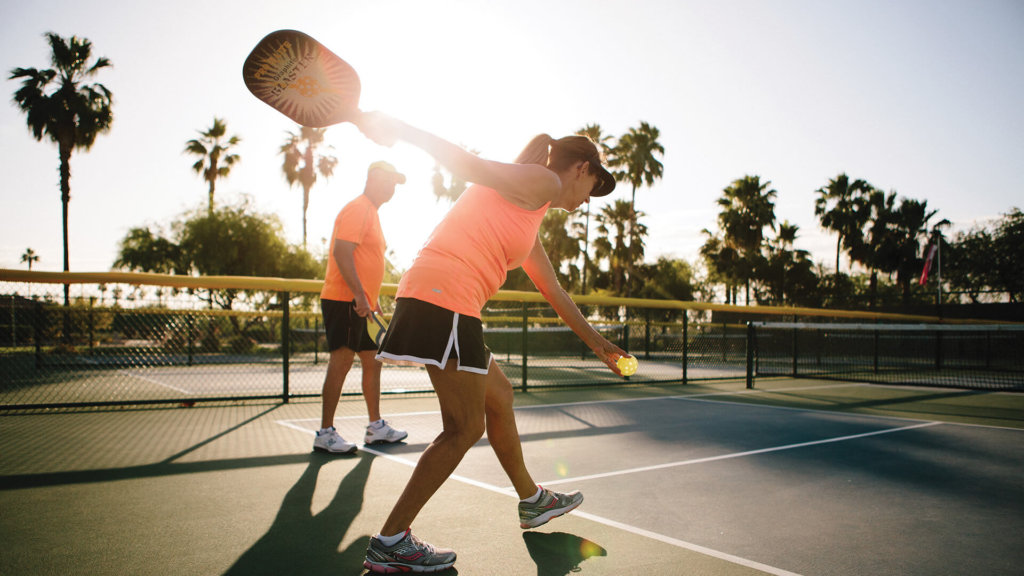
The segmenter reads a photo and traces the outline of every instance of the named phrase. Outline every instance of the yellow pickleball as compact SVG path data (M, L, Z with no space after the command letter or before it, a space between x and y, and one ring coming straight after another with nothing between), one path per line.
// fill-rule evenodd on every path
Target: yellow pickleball
M629 356L620 356L617 361L616 364L619 370L623 376L631 376L638 370L638 362L635 357Z

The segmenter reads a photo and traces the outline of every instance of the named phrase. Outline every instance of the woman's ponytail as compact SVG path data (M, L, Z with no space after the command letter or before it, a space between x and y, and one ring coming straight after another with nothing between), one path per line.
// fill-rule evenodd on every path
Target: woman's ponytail
M525 164L536 164L546 166L548 162L549 148L553 140L552 137L546 134L541 134L534 137L520 153L514 163Z

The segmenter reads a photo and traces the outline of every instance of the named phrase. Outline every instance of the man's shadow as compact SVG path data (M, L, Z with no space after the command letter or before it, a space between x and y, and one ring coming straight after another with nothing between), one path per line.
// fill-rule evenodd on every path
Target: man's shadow
M363 505L364 493L373 457L368 454L359 454L360 461L342 480L333 499L325 509L313 516L311 506L320 468L337 457L312 452L308 466L296 483L285 496L275 519L268 531L227 570L226 575L270 575L293 574L311 575L324 574L360 574L369 537L359 538L340 553L338 547Z
M579 565L586 559L596 556L606 556L608 551L591 541L570 534L558 532L554 533L527 532L522 535L531 557L537 565L537 576L565 576L579 569Z

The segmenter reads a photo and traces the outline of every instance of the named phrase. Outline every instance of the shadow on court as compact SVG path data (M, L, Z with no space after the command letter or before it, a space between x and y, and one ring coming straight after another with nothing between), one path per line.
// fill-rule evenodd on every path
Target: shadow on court
M365 546L370 535L362 536L339 553L338 547L362 508L367 480L374 457L361 453L359 463L343 479L328 506L314 515L311 510L318 476L322 467L338 457L315 453L309 454L309 464L298 480L285 495L273 523L265 534L224 573L233 576L300 574L306 575L354 573L353 567L360 566L365 556Z
M457 472L463 481L446 481L416 525L427 540L459 552L458 566L439 575L531 576L685 574L753 576L763 573L856 576L863 574L1019 574L1024 557L1018 539L1024 528L1024 493L1020 489L1020 470L1024 469L1024 396L779 380L761 383L753 393L740 381L682 387L610 387L518 394L517 418L528 464L539 483L581 490L588 496L582 512L566 515L544 530L520 532L507 477L484 441L470 450ZM435 397L388 398L389 411L414 442L372 447L347 457L309 453L320 403L255 404L0 415L0 574L74 574L164 576L171 574L368 574L362 566L366 545L408 480L418 455L441 427ZM365 406L357 399L341 403L339 430L351 437L362 433Z
M575 535L559 532L553 533L527 532L523 534L523 539L531 558L537 565L537 576L567 576L571 573L579 571L581 563L591 557L607 555L607 551L595 543Z

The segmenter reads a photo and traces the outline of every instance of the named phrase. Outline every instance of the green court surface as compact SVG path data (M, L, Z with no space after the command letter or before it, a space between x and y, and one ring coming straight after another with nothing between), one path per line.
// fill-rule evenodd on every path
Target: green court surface
M691 574L724 575L1019 574L1024 557L1020 541L1024 526L1024 394L881 386L809 380L759 379L754 391L739 380L700 385L555 389L516 394L517 414L527 464L537 482L555 489L581 489L587 498L579 510L530 532L518 528L515 495L485 439L472 448L454 475L425 507L413 528L426 541L456 549L460 558L446 575ZM310 452L320 408L318 402L203 404L192 407L7 413L0 415L0 574L310 574L359 575L368 537L379 529L421 452L441 428L435 397L385 396L382 406L389 421L411 433L406 444L362 448L355 456L326 456ZM336 426L348 440L361 440L364 407L359 397L343 399Z

